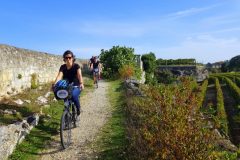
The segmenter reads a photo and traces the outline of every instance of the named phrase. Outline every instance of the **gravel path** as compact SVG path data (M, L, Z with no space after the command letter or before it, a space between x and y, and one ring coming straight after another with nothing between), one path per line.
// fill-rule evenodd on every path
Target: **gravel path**
M89 93L83 97L81 97L81 101L82 111L80 118L80 126L72 130L73 143L67 150L62 150L60 143L60 136L53 137L55 141L51 142L50 146L47 147L48 149L42 152L42 156L40 159L44 160L61 159L72 159L70 160L77 159L93 159L97 157L96 153L94 153L94 149L90 147L89 143L93 142L97 134L100 129L105 123L107 119L111 114L110 107L107 97L108 82L101 81L99 84L99 88L93 90L95 91Z

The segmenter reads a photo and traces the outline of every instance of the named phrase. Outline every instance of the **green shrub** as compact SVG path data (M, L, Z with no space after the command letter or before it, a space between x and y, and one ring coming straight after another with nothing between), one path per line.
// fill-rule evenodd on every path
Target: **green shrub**
M146 79L145 83L148 84L154 85L158 84L158 82L155 76L153 75L155 74L149 73L145 73L145 79Z
M31 74L31 89L35 89L38 88L39 82L38 81L38 77L36 73L32 73L34 74Z
M136 63L135 59L134 50L133 48L123 47L118 46L114 46L109 50L101 50L100 58L101 62L103 65L103 76L107 76L104 78L110 78L114 77L118 74L118 70L124 65L129 64L134 64Z
M19 73L17 78L20 79L22 78L22 75L20 74Z
M159 83L170 84L176 81L177 81L177 79L175 75L170 71L157 71L156 73L155 71L155 76L158 82Z
M141 58L141 59L143 63L143 68L145 72L149 73L153 73L155 71L156 65L156 57L154 53L151 52L147 54L143 54Z

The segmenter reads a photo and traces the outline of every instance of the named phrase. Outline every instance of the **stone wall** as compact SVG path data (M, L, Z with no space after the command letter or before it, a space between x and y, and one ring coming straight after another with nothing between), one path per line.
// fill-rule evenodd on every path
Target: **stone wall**
M32 115L34 116L29 117L21 122L17 122L13 124L11 124L7 126L0 126L0 159L3 160L7 159L9 155L11 155L15 148L17 144L21 143L27 134L29 134L33 127L34 127L38 124L39 120L39 115L37 114Z
M49 82L54 80L57 75L60 65L64 64L62 56L58 56L46 53L33 51L32 50L22 49L10 46L4 45L0 45L0 61L1 59L0 66L0 97L11 94L15 94L23 90L23 89L31 87L31 80L33 80L33 75L36 75L37 80L40 84ZM78 60L75 62L81 65L83 61Z
M158 65L156 72L169 71L173 73L174 75L179 76L194 76L198 82L202 82L204 80L208 77L208 72L205 68L201 66L191 65L160 65L159 67Z

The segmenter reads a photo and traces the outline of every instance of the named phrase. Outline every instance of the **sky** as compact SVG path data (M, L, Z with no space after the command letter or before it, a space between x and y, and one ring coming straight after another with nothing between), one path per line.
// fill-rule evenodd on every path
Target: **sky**
M122 46L130 47L135 49L135 54L145 54L151 52L155 53L156 57L165 59L194 58L200 63L214 62L228 60L237 55L240 55L240 0L100 0L20 0L0 0L0 44L5 44L17 47L55 54L62 55L65 50L72 50L77 58L87 59L94 55L99 55L101 49L108 50L117 45Z

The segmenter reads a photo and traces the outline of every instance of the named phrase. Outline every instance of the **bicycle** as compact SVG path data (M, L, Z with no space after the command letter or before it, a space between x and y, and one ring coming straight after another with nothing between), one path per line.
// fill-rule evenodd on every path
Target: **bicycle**
M80 114L78 117L77 114L76 107L74 103L71 99L71 95L72 89L74 86L70 85L69 85L67 89L59 89L56 93L55 95L57 99L65 100L64 101L64 108L63 113L61 117L60 126L60 134L61 144L64 149L68 148L70 146L71 142L71 129L79 126L79 124Z

